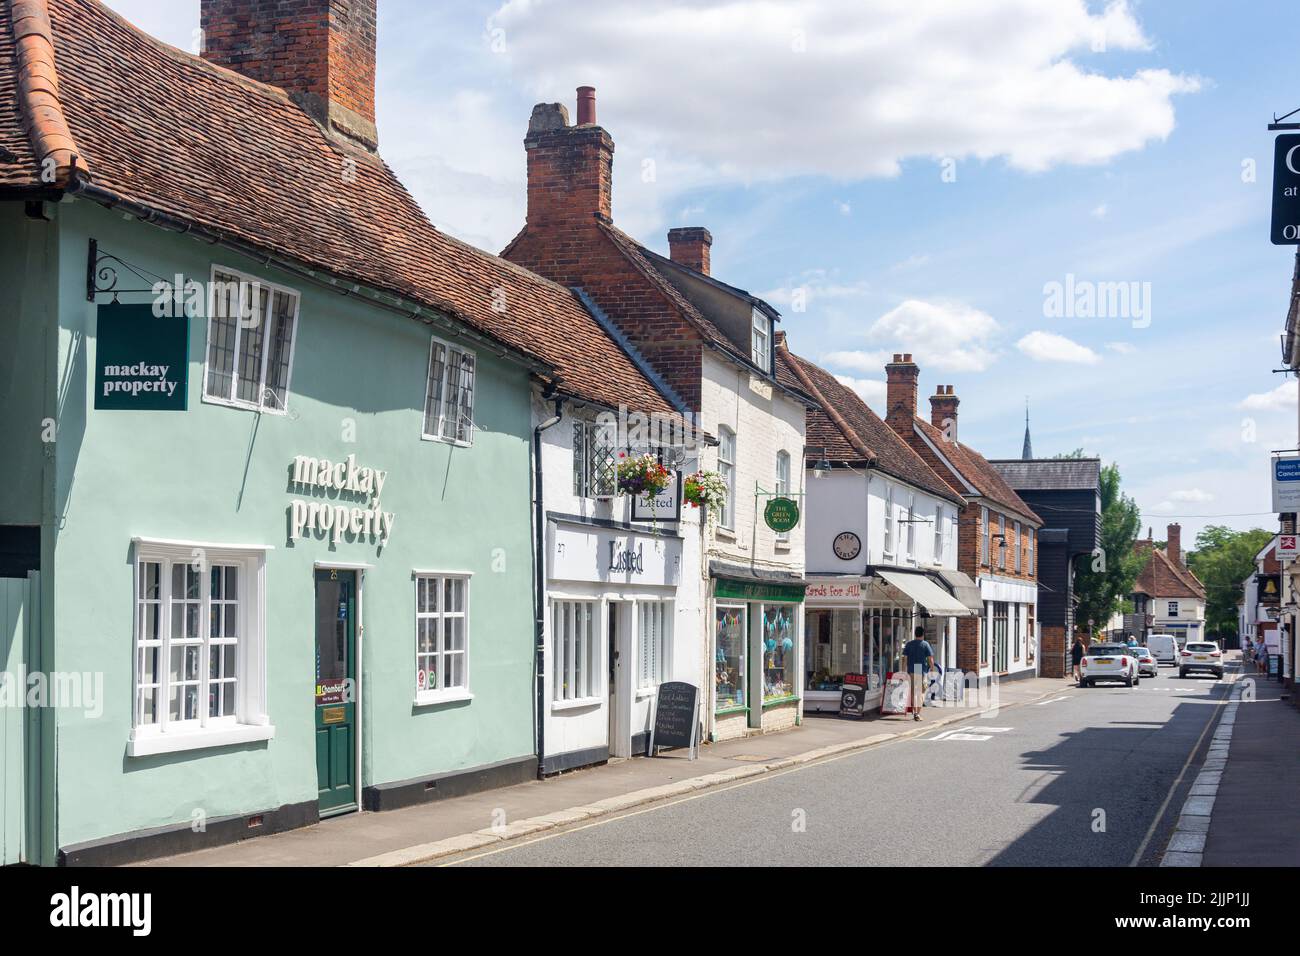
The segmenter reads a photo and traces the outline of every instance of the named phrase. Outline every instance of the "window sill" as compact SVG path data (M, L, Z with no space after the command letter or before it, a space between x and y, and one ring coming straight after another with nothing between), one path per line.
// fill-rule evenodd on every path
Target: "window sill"
M657 686L653 686L637 689L635 693L635 699L638 701L656 696L657 694Z
M552 701L550 708L552 712L559 712L594 707L603 704L603 697L588 697L586 698L558 701Z
M427 691L417 692L414 702L414 706L423 707L453 702L470 701L474 698L474 694L463 688L457 688L439 691Z
M151 733L135 736L128 740L127 753L129 758L258 742L272 739L276 733L273 725L256 725L240 724L228 727L175 733Z
M204 403L235 409L286 417L288 413L287 405L282 409L275 405L260 405L256 403L220 398L203 393L200 400Z
M765 710L772 707L790 703L797 703L801 698L797 695L789 695L763 700L762 707Z
M719 525L715 527L715 535L722 539L735 542L736 538L736 533L734 529L724 527L724 526Z
M421 434L421 440L424 441L449 445L455 447L459 447L468 448L472 447L472 441L461 441L425 434Z

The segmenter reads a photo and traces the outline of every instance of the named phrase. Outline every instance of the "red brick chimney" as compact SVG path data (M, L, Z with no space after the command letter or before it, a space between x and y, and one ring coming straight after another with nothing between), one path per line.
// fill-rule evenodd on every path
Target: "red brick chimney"
M376 45L376 0L201 0L202 57L256 80L282 88L326 130L373 152L378 147L375 117Z
M886 420L896 431L905 436L912 433L914 420L916 416L919 371L919 367L913 362L911 353L895 353L892 362L885 366L887 379Z
M1166 555L1176 564L1182 565L1181 540L1181 526L1177 523L1168 524L1167 531Z
M931 424L942 431L950 427L951 431L946 433L954 442L957 438L957 429L959 398L954 394L952 385L939 385L936 390L936 394L930 397L931 409Z
M705 227L680 227L669 230L668 235L670 257L672 261L706 275L710 274L710 253L712 241L711 233Z
M578 124L570 127L567 109L560 103L536 104L533 109L524 143L527 153L527 223L530 228L588 225L596 218L612 222L612 160L615 143L606 131L595 124L595 90L590 87L579 87Z

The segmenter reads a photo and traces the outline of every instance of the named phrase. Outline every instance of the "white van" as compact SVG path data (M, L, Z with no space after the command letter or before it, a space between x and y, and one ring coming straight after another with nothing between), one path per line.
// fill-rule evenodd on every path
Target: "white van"
M1148 634L1146 645L1159 665L1167 664L1176 666L1179 662L1179 649L1177 641L1173 635L1163 634Z

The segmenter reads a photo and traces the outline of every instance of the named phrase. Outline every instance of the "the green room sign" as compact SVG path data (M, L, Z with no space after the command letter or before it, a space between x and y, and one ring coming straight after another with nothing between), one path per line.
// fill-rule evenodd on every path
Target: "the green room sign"
M99 306L96 331L95 390L94 408L109 410L186 410L189 348L188 317L155 317L152 305L110 303Z
M799 522L799 508L794 500L784 497L773 497L767 504L764 511L764 519L769 528L779 533L785 533L791 531Z

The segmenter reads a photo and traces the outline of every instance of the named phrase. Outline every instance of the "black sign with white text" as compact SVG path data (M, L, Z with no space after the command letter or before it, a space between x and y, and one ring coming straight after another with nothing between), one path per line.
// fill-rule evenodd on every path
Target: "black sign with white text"
M1276 138L1273 174L1271 240L1274 245L1300 245L1300 134L1282 134Z

